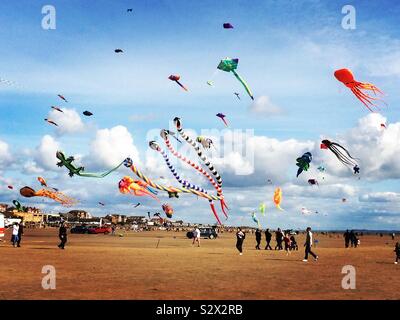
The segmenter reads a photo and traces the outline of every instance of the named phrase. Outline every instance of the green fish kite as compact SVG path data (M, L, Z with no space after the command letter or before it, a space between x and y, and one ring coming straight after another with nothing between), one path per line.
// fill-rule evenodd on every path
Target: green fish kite
M246 91L252 100L254 100L253 94L252 93L248 85L244 79L235 71L236 70L238 65L239 59L232 59L228 57L222 60L221 60L217 68L223 71L230 72L232 72L236 78L237 78L244 87Z
M106 172L100 174L92 173L83 173L84 169L84 167L76 167L71 163L75 160L74 157L65 157L65 156L62 151L57 151L56 156L60 161L57 164L57 166L61 167L65 166L69 171L69 176L72 177L76 175L83 177L103 178L105 177L119 168L124 162L123 160L118 166L117 166Z

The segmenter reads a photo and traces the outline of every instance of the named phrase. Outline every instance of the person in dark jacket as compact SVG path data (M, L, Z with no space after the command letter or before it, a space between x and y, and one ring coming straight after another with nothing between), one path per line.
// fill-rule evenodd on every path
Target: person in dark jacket
M400 258L400 244L398 241L395 246L395 250L394 251L396 255L396 259L394 263L397 264L398 264L398 262Z
M350 237L351 247L356 247L356 236L353 230L351 230L350 233Z
M258 250L260 250L260 245L262 237L262 234L260 230L258 228L255 233L256 241L257 243L255 248Z
M265 233L266 241L267 244L266 245L265 250L272 250L272 246L271 248L270 243L272 238L272 234L269 229L266 229Z
M22 221L21 222L19 225L18 234L17 247L21 247L20 242L21 244L22 237L24 233L24 231L23 233L24 227Z
M280 228L278 228L278 229L275 233L277 245L276 244L275 250L283 250L282 244L284 235L283 234Z
M346 231L343 236L345 240L345 248L348 248L349 247L350 239L350 234L349 230L346 230Z
M306 230L306 241L304 245L305 249L305 257L303 260L303 262L308 262L308 255L311 254L314 258L316 262L318 260L318 256L314 253L313 253L311 249L313 241L313 239L311 229L309 226Z
M67 242L67 229L65 223L63 223L60 225L59 232L59 237L61 241L59 245L57 246L61 249L64 249L65 245Z
M242 248L245 237L245 233L240 229L242 228L238 228L238 230L236 234L237 240L236 244L236 248L237 248L241 256L242 254Z

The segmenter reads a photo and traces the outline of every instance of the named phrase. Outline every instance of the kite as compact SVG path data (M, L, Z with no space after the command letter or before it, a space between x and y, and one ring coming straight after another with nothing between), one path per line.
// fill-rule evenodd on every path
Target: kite
M133 207L136 208L142 204L140 203L138 203Z
M321 166L318 166L317 170L321 172L321 173L326 171L325 167L323 165L319 165Z
M20 189L20 193L22 196L30 198L31 197L45 197L49 198L58 202L64 206L71 206L75 204L76 204L76 200L66 196L60 192L56 192L45 189L43 189L36 191L33 189L27 186L24 187Z
M41 177L38 177L37 179L41 184L41 186L43 186L47 187L47 183L45 179Z
M52 120L50 119L49 119L45 118L47 119L43 119L50 124L52 124L56 126L58 126L58 124Z
M241 83L252 100L254 100L253 94L252 93L248 85L244 79L235 71L236 70L238 65L239 59L232 59L228 57L220 61L219 65L216 67L219 69L226 72L232 72L237 79Z
M83 177L103 178L105 177L119 168L124 162L124 161L120 163L120 164L106 172L100 174L94 173L83 173L84 169L84 167L76 167L71 163L75 160L73 156L66 158L62 151L57 151L56 153L56 157L60 160L57 164L58 167L62 167L65 166L69 171L69 176L72 177L76 175Z
M207 80L207 84L210 86L213 86L213 82L209 80L208 82Z
M310 152L306 152L300 157L296 159L297 163L295 164L299 167L296 177L297 177L304 171L302 170L306 171L308 170L310 166L310 162L312 161L312 156Z
M274 193L273 200L276 206L279 210L283 210L280 206L282 199L282 192L281 188L277 187L279 188L276 188Z
M99 205L104 206L105 206L105 204L101 202L98 202Z
M347 199L346 198L342 198L342 201L343 203L347 201Z
M178 140L180 139L176 137L175 133L169 130L164 129L162 130L165 130L166 133L170 135L176 140L180 143L182 143L182 141Z
M89 111L85 111L84 110L83 115L88 116L92 116L93 114L93 113Z
M15 200L12 201L14 205L16 210L19 212L27 212L27 208L21 205L19 201Z
M162 218L160 213L156 213L152 216L157 216L159 219L161 224L162 222L163 224L164 219Z
M270 184L272 184L272 180L271 179L267 179L267 183Z
M225 119L226 115L222 114L223 113L219 113L215 115L220 118L221 118L221 119L224 123L227 128L228 126L228 124L226 120Z
M261 226L259 221L257 217L255 212L253 212L252 215L251 215L254 222L257 223L258 226L261 230Z
M259 206L259 211L263 214L261 215L265 216L266 205L265 203L261 203Z
M224 29L233 29L233 27L231 23L224 23L223 26Z
M341 162L345 165L351 166L353 167L358 166L356 160L358 159L353 158L345 148L339 144L328 140L322 140L321 145L321 149L328 149L333 152L340 162Z
M381 123L380 126L381 128L385 128L386 129L387 128L385 124L386 123Z
M172 216L174 212L173 208L168 204L164 204L163 203L162 208L164 212L168 218L172 218Z
M358 165L355 165L353 168L354 174L359 174L360 173L360 169Z
M51 108L62 113L63 113L63 110L60 108L56 106L51 106Z
M68 102L64 96L59 94L57 96L61 99L68 103Z
M225 216L227 217L225 210L225 208L228 209L223 197L222 186L222 178L206 156L202 152L196 142L194 141L183 131L181 119L177 117L174 118L174 123L176 127L178 132L184 140L192 146L201 160L214 177L216 181L200 166L192 162L188 159L180 155L171 148L169 146L169 150L176 156L192 166L194 168L205 176L214 187L217 191L217 195L223 199L220 199L221 208ZM167 140L164 139L167 145L168 146Z
M302 209L301 207L301 213L304 215L308 215L312 214L311 210L309 210L303 207Z
M133 8L129 8L128 10L127 8L127 12L133 12Z
M239 95L239 93L235 92L234 93L237 97L240 101L241 99Z
M12 191L13 187L14 186L9 185L8 184L8 189L11 189Z
M114 49L115 53L123 53L123 50L121 49L115 49L115 51Z
M214 146L213 141L209 138L207 138L202 136L198 136L196 139L196 141L202 145L204 149L210 149L211 145Z
M136 196L149 196L158 201L160 200L151 192L145 187L142 186L137 183L139 181L135 181L127 175L120 180L118 185L119 189L119 191L123 194L132 194Z
M315 179L308 179L309 186L310 185L319 185L317 180Z
M382 101L382 99L370 96L361 90L367 90L372 91L375 95L378 93L384 95L382 91L374 85L370 83L365 83L356 81L352 72L348 69L339 69L334 72L334 75L338 81L342 82L345 86L349 88L356 97L372 112L374 111L370 107L379 107L372 101Z
M170 75L168 78L169 80L174 81L181 87L186 91L188 91L188 89L183 85L179 82L180 78L180 76L178 75Z
M170 198L179 198L179 196L177 192L168 192L169 199Z

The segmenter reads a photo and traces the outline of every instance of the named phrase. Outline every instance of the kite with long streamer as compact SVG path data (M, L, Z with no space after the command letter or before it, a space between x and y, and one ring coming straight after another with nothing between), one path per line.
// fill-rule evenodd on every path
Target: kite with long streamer
M359 172L359 168L357 163L357 159L352 157L346 148L335 142L332 142L328 140L322 140L320 147L322 149L328 149L333 152L336 157L337 157L339 161L345 165L353 167L353 171L357 167Z
M123 194L132 194L136 196L145 196L145 195L149 196L158 201L160 200L145 186L147 185L143 184L143 182L134 180L128 176L125 176L120 180L118 185L119 189L119 191Z
M33 197L46 197L58 202L64 206L68 207L73 205L77 203L77 201L72 198L69 197L60 192L50 191L52 190L43 189L36 191L33 189L27 186L24 187L20 189L20 194L23 196L28 198Z
M252 93L250 88L247 83L235 70L235 68L236 70L238 65L239 59L232 59L228 57L220 61L219 65L216 67L219 69L226 72L232 72L236 78L241 83L252 100L254 100L254 97Z
M252 218L255 223L257 223L259 229L260 228L261 230L261 226L259 221L257 217L255 212L252 213Z
M266 204L265 203L261 203L259 206L259 210L263 216L265 216L266 206Z

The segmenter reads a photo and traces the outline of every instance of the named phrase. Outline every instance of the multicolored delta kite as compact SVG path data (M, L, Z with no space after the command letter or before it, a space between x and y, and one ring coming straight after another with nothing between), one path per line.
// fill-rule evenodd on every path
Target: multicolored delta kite
M246 82L235 70L236 70L238 65L239 59L232 59L228 57L220 61L219 65L216 67L219 69L226 72L232 72L237 79L241 83L252 100L254 100L254 97L251 91L251 90Z
M383 95L383 92L373 84L360 82L355 80L353 73L348 69L343 69L335 70L334 74L335 78L342 83L351 90L354 95L372 112L374 111L370 107L379 107L372 101L383 101L378 97L374 97L363 92L362 90L366 90L371 91L376 95L377 93Z

